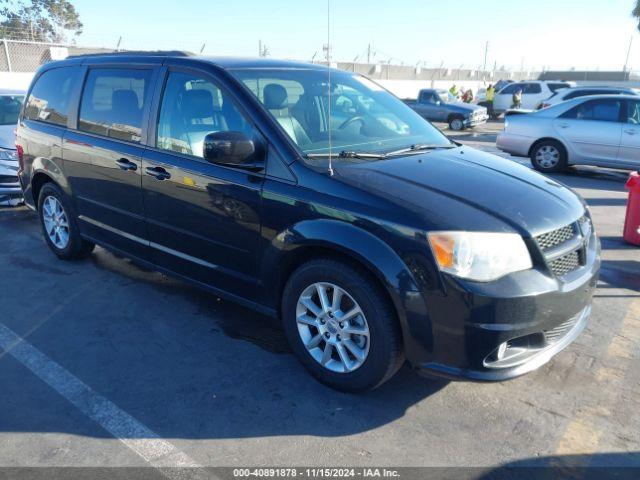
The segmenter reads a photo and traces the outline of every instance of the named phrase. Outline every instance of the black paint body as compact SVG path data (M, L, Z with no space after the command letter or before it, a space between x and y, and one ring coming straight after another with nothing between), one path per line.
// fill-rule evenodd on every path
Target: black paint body
M586 213L584 202L565 186L509 161L465 147L366 163L336 164L333 176L305 165L297 148L259 102L228 70L247 68L316 68L320 66L263 60L219 60L174 56L117 55L76 58L44 65L34 79L51 68L74 67L79 73L66 128L21 118L16 141L25 150L20 177L28 206L36 207L35 193L44 180L57 182L69 196L80 220L81 233L89 240L270 315L279 315L282 288L289 274L300 262L328 254L347 258L368 270L384 287L394 305L402 328L406 357L413 366L442 376L480 380L503 380L522 373L517 369L491 371L483 366L483 359L505 340L555 326L589 306L600 266L598 239L589 242L586 264L561 281L552 274L532 238L575 221ZM155 147L157 117L164 80L169 70L194 71L211 77L228 91L250 118L265 151L263 171L251 171L166 152ZM153 97L144 113L144 127L139 145L79 131L77 118L83 78L93 66L152 69ZM525 237L535 268L485 283L465 281L439 272L425 236L432 230L515 232ZM147 168L163 167L171 177L161 181L146 173ZM136 165L125 171L116 163L123 158Z

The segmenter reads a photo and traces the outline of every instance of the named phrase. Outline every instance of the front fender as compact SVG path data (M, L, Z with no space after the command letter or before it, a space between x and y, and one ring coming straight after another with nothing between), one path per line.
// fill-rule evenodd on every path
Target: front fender
M416 339L409 332L415 329L411 325L420 317L420 321L425 323L426 307L415 279L407 265L389 245L367 231L352 224L338 220L318 219L302 221L275 236L265 251L261 268L263 282L270 298L266 300L278 309L282 287L288 278L281 277L288 271L287 266L299 255L304 255L303 251L315 247L329 250L348 256L362 265L378 279L387 291L393 303L402 328L406 347Z

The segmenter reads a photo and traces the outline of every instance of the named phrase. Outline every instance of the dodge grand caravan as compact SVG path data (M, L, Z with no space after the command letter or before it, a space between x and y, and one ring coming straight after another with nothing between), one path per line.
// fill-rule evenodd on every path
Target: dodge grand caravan
M49 63L37 71L20 117L17 136L21 183L27 204L38 212L46 244L63 261L89 256L96 244L269 315L281 317L294 354L317 379L337 389L354 392L374 388L390 378L406 360L420 372L455 379L490 381L510 379L539 367L575 339L585 326L600 266L598 242L584 201L563 185L512 162L453 143L394 96L365 77L316 65L268 60L217 59L162 52L87 56Z

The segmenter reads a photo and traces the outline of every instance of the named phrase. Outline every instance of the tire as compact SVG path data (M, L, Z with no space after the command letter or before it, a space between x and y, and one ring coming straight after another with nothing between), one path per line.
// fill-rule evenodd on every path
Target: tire
M530 158L532 164L535 169L541 172L546 173L560 172L565 170L567 167L567 154L565 148L560 142L553 140L544 140L535 144L531 149Z
M464 119L461 117L457 117L457 116L449 119L449 129L455 131L460 131L464 130Z
M291 275L285 287L282 302L282 315L285 333L296 356L316 379L334 389L345 392L361 392L376 388L392 377L404 363L400 328L392 305L385 292L368 273L344 262L330 259L319 259L303 264ZM318 293L318 285L324 287L330 304L337 289L344 291L339 307L329 313L321 308L318 296L305 297L310 292ZM318 316L301 303L306 298L314 303L314 310L323 312ZM344 322L339 321L358 307L362 313ZM330 358L325 362L325 354L328 344L332 344ZM318 336L322 337L313 348L306 348L305 343L311 345ZM368 336L351 334L351 330L361 332L368 330ZM342 346L341 350L347 353L347 363L343 359L338 343ZM359 351L360 360L352 352L353 344ZM297 319L305 317L305 321L300 323Z
M46 183L41 189L38 200L38 213L45 241L54 254L59 258L65 260L75 260L85 258L94 250L95 244L83 239L80 234L76 216L68 198L60 188L55 183Z

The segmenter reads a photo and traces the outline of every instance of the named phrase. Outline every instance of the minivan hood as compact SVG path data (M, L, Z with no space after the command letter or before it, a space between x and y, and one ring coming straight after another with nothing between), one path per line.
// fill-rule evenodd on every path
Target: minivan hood
M11 149L15 149L15 136L14 132L17 126L12 124L10 125L0 125L0 148Z
M525 236L535 236L575 221L586 212L584 203L576 194L561 184L512 161L466 147L434 150L423 154L342 166L337 172L337 178L402 207L411 209L423 219L425 229L499 231L515 230Z

